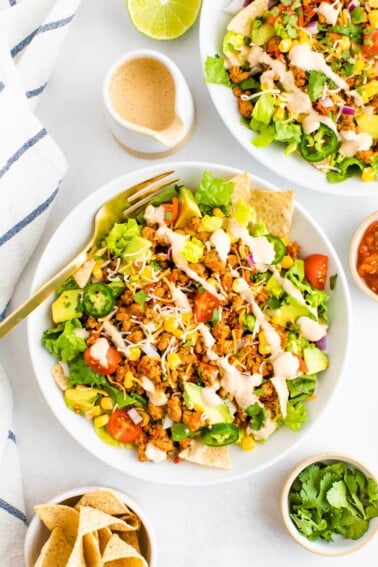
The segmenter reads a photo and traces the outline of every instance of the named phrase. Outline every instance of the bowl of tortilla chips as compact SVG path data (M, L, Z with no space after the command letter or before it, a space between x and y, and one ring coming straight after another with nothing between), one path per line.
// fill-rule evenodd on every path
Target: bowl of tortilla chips
M138 478L165 484L195 486L226 482L261 471L281 459L298 444L317 422L337 388L346 362L350 337L350 299L344 272L336 253L324 232L301 206L295 202L294 191L279 190L264 180L229 166L202 162L175 162L157 165L126 174L93 192L68 215L51 239L40 260L32 287L37 287L70 259L80 243L86 240L95 213L101 204L124 189L164 171L173 171L180 185L190 188L199 187L206 171L215 178L228 182L237 177L243 180L243 200L255 208L258 219L263 221L273 234L287 236L290 242L297 242L300 247L300 257L304 258L314 253L328 256L328 274L324 292L329 296L328 309L327 351L329 366L319 377L314 397L313 376L303 383L305 391L296 391L295 415L288 426L277 427L266 442L256 441L253 447L246 446L245 442L213 446L203 443L200 434L189 439L186 448L182 447L177 465L171 457L161 462L140 458L135 445L114 446L114 438L99 435L90 418L69 409L65 402L65 385L52 376L51 371L56 360L41 343L41 338L46 329L51 326L51 301L47 301L34 311L28 319L29 347L35 374L46 401L63 427L87 450L114 468ZM151 416L152 430L141 430L147 441L155 441L148 436L156 430L166 439L172 432L164 417L165 410L163 405L162 414ZM149 393L139 389L140 394L148 410ZM329 279L337 273L337 284L332 290ZM219 381L224 375L219 371Z
M64 567L68 565L72 567L96 567L114 565L121 567L155 567L157 563L157 556L155 535L149 521L139 506L126 494L121 491L104 487L91 486L71 489L58 495L45 504L37 505L34 508L36 514L31 521L26 534L24 546L24 559L26 567Z

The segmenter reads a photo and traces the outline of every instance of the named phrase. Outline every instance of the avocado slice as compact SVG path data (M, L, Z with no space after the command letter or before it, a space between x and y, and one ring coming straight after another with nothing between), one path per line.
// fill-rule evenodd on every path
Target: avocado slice
M101 440L106 443L112 446L119 448L130 448L134 445L131 443L122 443L118 441L107 432L106 428L102 427L101 428L97 427L94 427L96 433Z
M192 217L202 217L201 212L196 202L193 194L191 190L185 187L181 187L180 189L178 198L179 202L179 213L177 219L175 223L175 228L180 229L184 228L188 222Z
M76 413L80 414L84 414L91 409L92 409L95 404L98 394L98 390L93 388L67 388L64 392L64 401L68 408Z
M266 44L275 34L274 28L271 24L267 23L263 23L259 28L252 31L252 40L253 44L261 46Z
M309 308L305 304L301 303L291 296L288 296L286 300L287 302L273 312L273 316L272 319L274 323L284 327L290 322L293 323L301 316L306 316L311 317L313 316Z
M202 394L203 394L204 388L193 383L189 382L185 384L183 398L188 409L193 409L200 412L206 413L206 417L212 424L219 423L233 423L233 417L226 405L222 402L216 406L209 406L205 401Z
M276 298L279 299L281 298L284 292L284 289L274 276L271 276L266 285L266 288L268 292Z
M134 236L127 245L123 254L124 260L129 261L133 261L140 258L144 256L146 252L152 245L151 241L148 240L140 236Z
M316 347L308 347L303 350L303 356L308 370L308 374L315 374L324 370L328 368L329 362L327 355L323 351Z
M54 323L58 323L77 318L81 317L82 313L81 304L81 299L82 289L75 289L73 290L67 290L63 291L61 295L53 302L52 307L52 316Z

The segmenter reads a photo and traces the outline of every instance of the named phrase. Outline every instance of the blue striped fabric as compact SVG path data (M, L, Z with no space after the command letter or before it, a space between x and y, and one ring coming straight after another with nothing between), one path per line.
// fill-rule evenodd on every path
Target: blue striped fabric
M6 315L6 313L10 303L10 300L9 300L6 305L4 309L0 314L0 322L3 321Z
M11 6L17 5L15 4L17 3L16 0L9 0L10 7Z
M75 14L72 15L60 20L55 21L44 24L39 27L32 32L11 49L11 54L13 58L28 45L30 44L33 39L37 34L42 33L62 27L70 23L73 18Z
M8 439L14 442L15 444L16 442L16 438L15 434L11 431L9 429L8 435Z
M9 158L4 166L0 170L0 179L10 168L28 149L36 144L40 140L47 135L47 130L43 127L37 134L28 140Z
M3 82L1 80L0 82L0 93L5 87L5 86Z
M59 187L54 190L54 191L46 200L20 221L0 237L0 246L1 246L8 241L29 224L45 211L52 202L57 194Z
M37 96L42 93L46 86L47 86L47 82L42 85L34 89L27 91L26 94L27 98L31 98L35 96Z
M6 501L2 499L0 499L0 508L14 517L22 521L25 525L27 524L27 520L25 514L17 508L12 505Z

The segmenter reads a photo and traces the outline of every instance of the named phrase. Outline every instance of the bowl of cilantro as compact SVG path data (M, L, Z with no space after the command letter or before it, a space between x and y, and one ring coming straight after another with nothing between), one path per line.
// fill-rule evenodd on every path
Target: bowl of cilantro
M320 555L337 556L348 554L358 550L378 533L378 486L376 478L368 468L356 459L342 454L331 452L324 452L310 457L301 462L291 473L284 484L281 500L281 509L283 520L291 536L305 548Z

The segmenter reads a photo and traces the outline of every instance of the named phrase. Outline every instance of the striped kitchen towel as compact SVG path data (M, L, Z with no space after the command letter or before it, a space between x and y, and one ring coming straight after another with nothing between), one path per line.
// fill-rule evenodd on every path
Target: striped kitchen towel
M67 167L64 155L34 113L38 102L45 88L64 38L81 0L0 0L0 264L2 271L0 282L0 320L4 318L15 285L42 233L49 211ZM22 567L22 548L26 520L23 510L22 492L14 433L11 428L12 395L7 378L0 366L0 564L5 567Z

